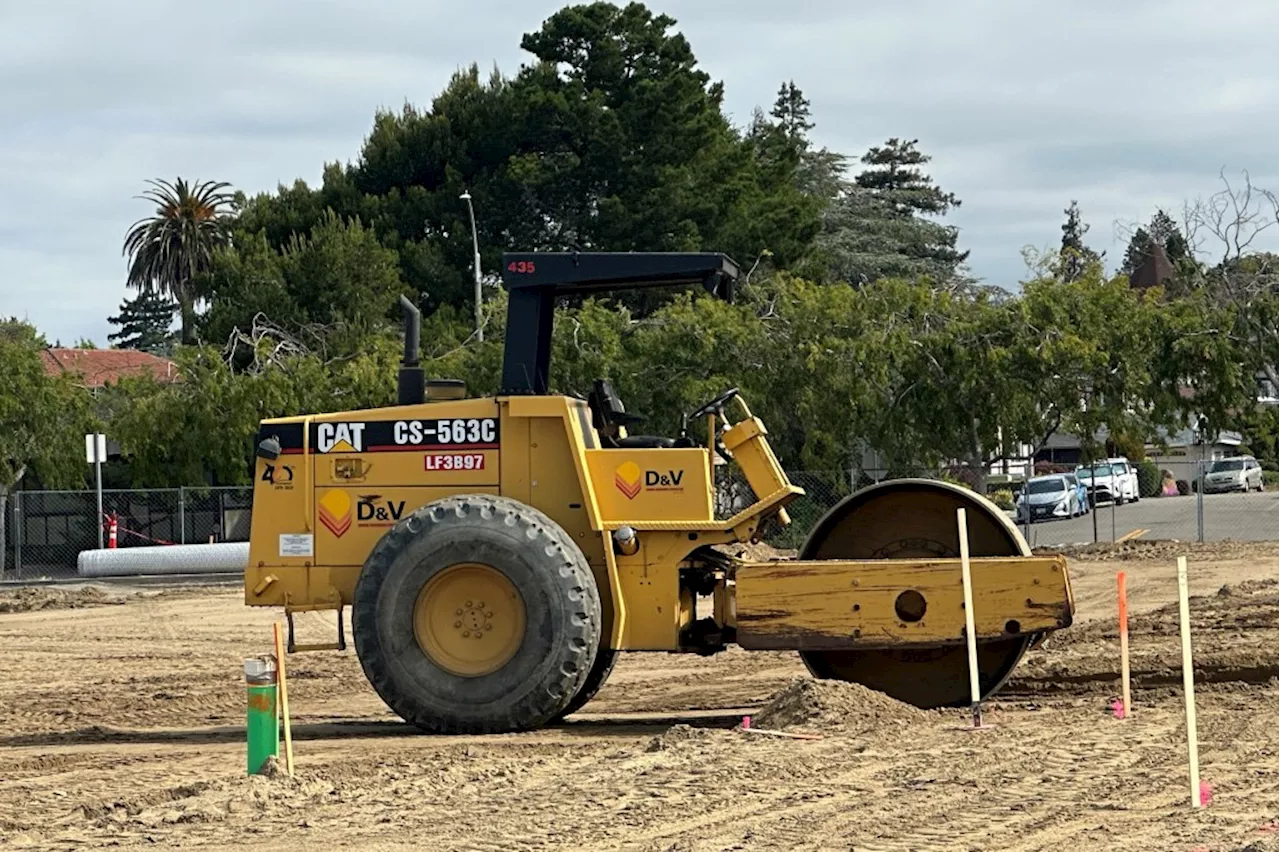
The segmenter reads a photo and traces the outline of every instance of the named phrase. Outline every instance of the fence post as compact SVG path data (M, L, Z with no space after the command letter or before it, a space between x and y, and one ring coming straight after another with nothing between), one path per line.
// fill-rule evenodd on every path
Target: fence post
M185 487L179 485L178 492L178 517L180 529L179 539L181 544L186 544L185 504Z
M9 538L9 534L7 530L7 521L8 501L7 492L0 491L0 579L2 579L7 566L7 551Z
M21 491L15 491L13 495L14 557L16 577L22 580L22 550L23 528Z
M1204 480L1205 466L1203 456L1198 463L1197 482L1197 542L1205 542L1204 529L1204 507L1203 502L1205 485Z

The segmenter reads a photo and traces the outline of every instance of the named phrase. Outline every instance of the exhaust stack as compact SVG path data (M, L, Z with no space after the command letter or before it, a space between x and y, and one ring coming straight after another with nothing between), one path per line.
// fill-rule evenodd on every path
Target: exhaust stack
M422 404L425 400L425 382L424 371L419 365L421 316L418 308L405 296L401 295L399 301L400 306L404 314L404 353L402 363L398 373L398 405Z

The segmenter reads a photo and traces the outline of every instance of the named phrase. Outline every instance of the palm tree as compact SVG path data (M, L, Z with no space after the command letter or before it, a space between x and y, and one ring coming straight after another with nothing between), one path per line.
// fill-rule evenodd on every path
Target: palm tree
M226 190L231 184L211 181L190 183L178 177L174 184L161 180L150 180L151 188L138 197L157 203L156 213L135 223L125 236L123 252L129 260L127 285L143 292L164 295L177 302L181 313L181 332L183 344L192 342L196 296L194 285L196 277L210 268L214 252L230 243L230 231L224 209L233 202L234 195Z

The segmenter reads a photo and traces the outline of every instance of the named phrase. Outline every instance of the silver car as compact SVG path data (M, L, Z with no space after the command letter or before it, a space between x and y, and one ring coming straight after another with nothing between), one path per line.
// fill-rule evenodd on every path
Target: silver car
M1021 522L1028 520L1028 513L1032 522L1057 518L1072 518L1084 513L1084 509L1077 485L1063 475L1047 475L1027 480L1015 503L1017 519Z
M1261 467L1255 458L1250 455L1213 461L1207 469L1204 481L1205 494L1232 491L1261 491L1265 489Z

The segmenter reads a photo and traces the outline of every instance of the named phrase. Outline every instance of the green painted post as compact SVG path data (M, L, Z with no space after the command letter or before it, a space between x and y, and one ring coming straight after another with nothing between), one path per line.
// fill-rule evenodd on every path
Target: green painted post
M277 704L277 681L275 660L268 656L244 660L244 673L247 691L247 764L248 774L259 774L268 757L279 755L279 728Z

